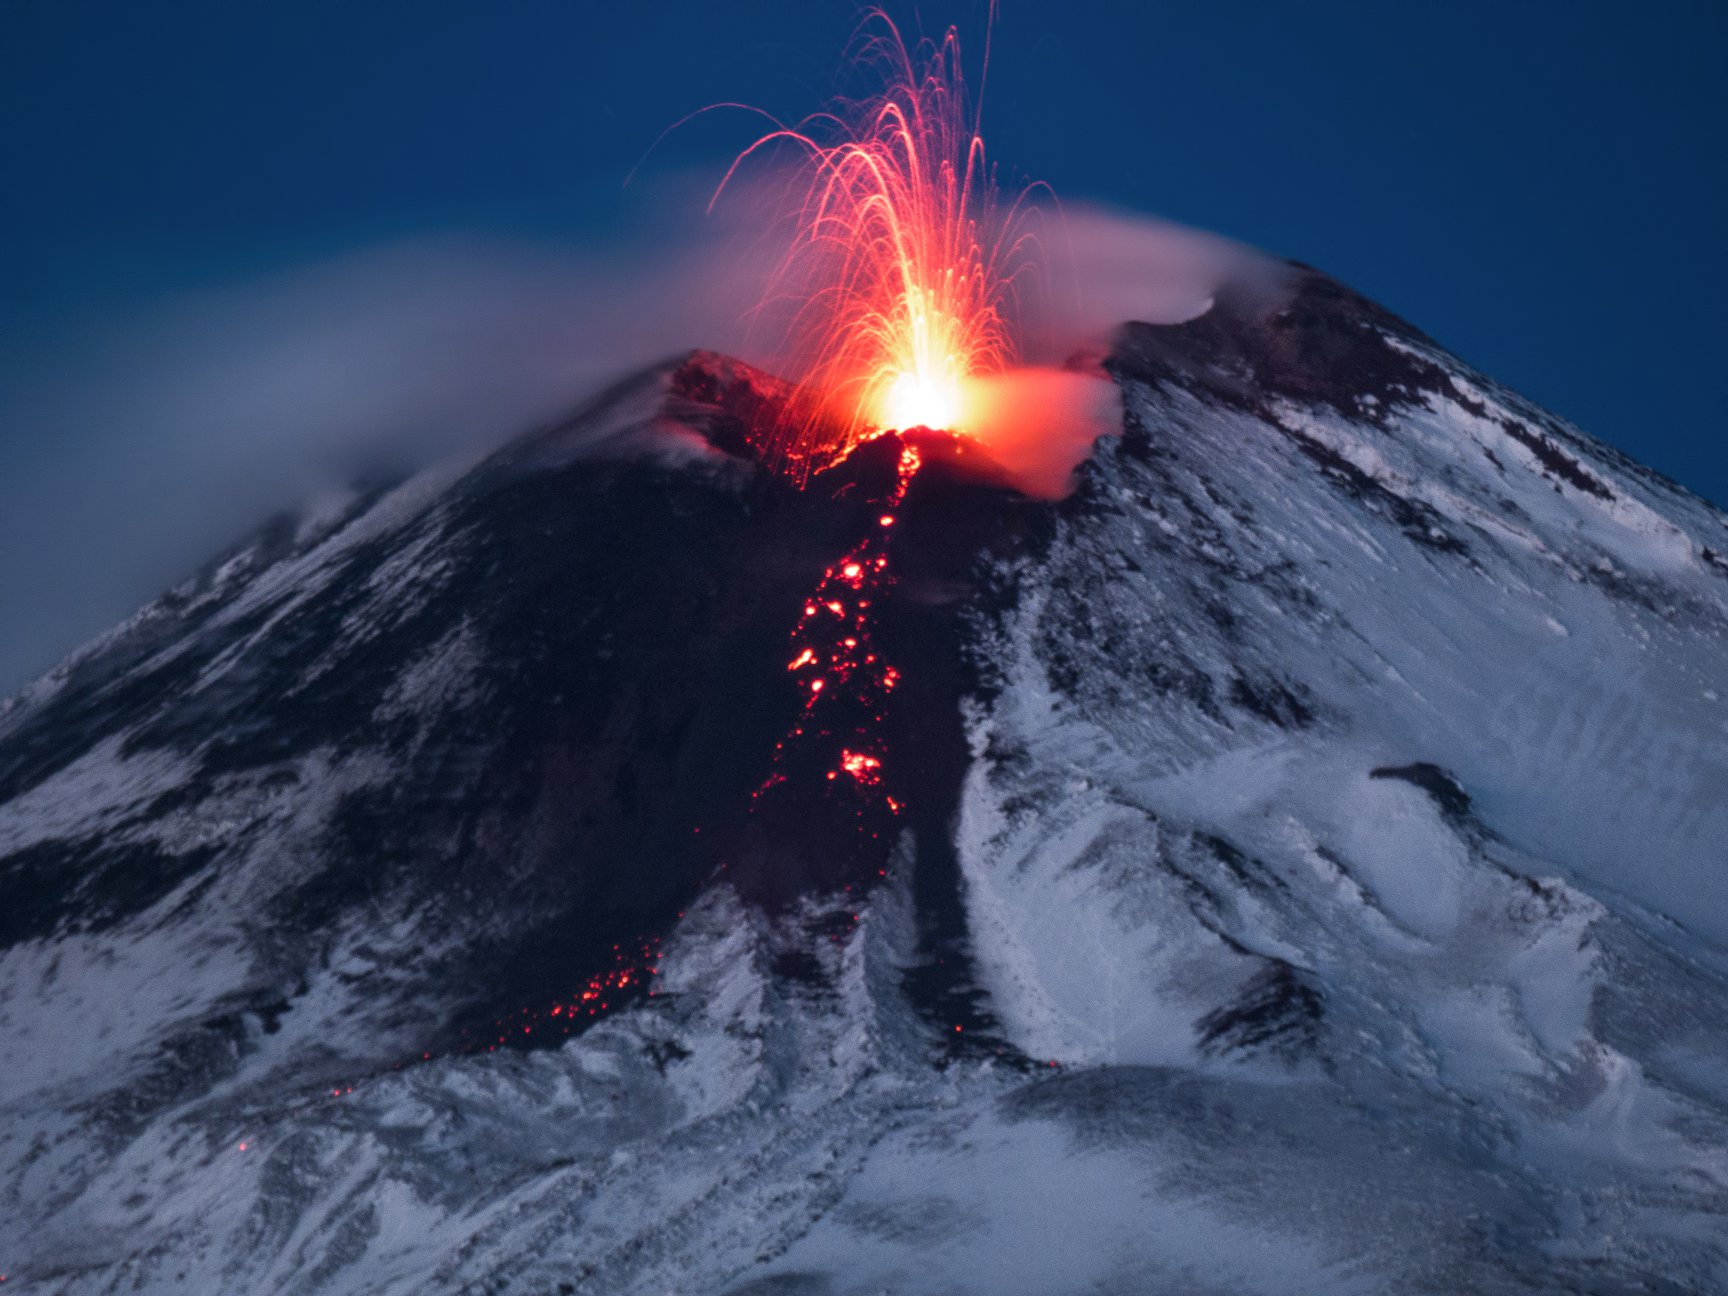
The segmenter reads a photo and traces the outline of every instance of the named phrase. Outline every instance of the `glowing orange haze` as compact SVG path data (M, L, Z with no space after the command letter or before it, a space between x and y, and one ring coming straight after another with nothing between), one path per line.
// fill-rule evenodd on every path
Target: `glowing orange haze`
M1018 281L1037 267L1024 193L1001 209L986 164L975 110L967 102L957 33L951 27L940 42L923 40L911 52L889 16L872 9L861 27L858 60L882 72L884 89L874 97L766 134L737 157L720 187L721 192L753 154L779 143L802 152L794 239L775 276L770 299L791 307L792 354L801 361L806 401L765 449L785 470L802 479L814 458L828 458L883 430L918 427L965 432L973 425L971 380L1004 371L1017 357L1012 325Z

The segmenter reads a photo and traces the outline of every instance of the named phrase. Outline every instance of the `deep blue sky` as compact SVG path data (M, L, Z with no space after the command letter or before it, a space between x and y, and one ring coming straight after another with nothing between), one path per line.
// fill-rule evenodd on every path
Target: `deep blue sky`
M1095 199L1209 228L1326 269L1398 311L1470 361L1708 497L1728 502L1719 390L1728 281L1726 168L1728 8L1720 3L1457 0L1449 5L1263 0L1002 0L984 122L994 158L1068 197ZM609 5L553 0L137 4L13 0L0 44L0 350L79 383L81 356L55 352L59 325L376 240L461 227L594 242L621 217L620 183L662 128L686 111L717 100L747 100L794 117L826 100L857 11L851 0L635 0ZM748 133L744 122L705 121L673 138L653 159L664 170L711 162ZM984 0L923 4L923 21L980 30ZM35 458L95 453L63 425ZM25 418L0 428L0 464L9 441L47 441Z

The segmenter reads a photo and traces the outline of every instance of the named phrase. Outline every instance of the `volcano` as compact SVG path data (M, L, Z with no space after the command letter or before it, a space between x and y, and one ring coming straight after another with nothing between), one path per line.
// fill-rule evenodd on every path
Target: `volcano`
M1477 373L1411 327L1322 274L1296 266L1279 296L1230 289L1187 324L1122 326L1102 364L1120 413L1063 501L1029 499L980 444L922 429L876 437L797 485L754 450L792 394L743 363L699 351L627 379L555 424L264 530L12 699L0 715L0 1262L8 1292L683 1293L826 1296L856 1293L1721 1292L1728 1272L1728 516Z

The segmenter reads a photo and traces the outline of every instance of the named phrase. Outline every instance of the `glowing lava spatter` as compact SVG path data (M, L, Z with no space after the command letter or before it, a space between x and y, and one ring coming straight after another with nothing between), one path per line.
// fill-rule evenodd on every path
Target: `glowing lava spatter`
M800 398L759 447L766 457L799 481L877 432L893 429L961 430L965 426L968 378L1005 369L1016 357L1012 326L1018 280L1036 265L1025 192L1003 207L985 159L976 106L968 102L957 32L951 27L940 41L923 40L909 51L897 25L880 9L868 11L858 39L857 63L881 72L884 87L877 95L766 133L737 157L718 189L716 199L753 155L781 143L801 154L790 245L774 276L769 303L789 310L790 351L803 376Z
M484 1037L465 1029L465 1052L496 1052L500 1047L523 1046L540 1039L572 1035L595 1020L634 1001L639 994L654 995L652 984L659 971L660 954L658 938L643 938L634 952L617 943L611 948L612 965L592 976L565 999L543 1008L522 1007L518 1016L493 1019Z
M716 201L756 155L787 147L799 158L790 188L789 237L762 312L786 327L788 358L801 381L783 414L750 436L761 457L801 486L863 442L888 431L968 432L968 386L973 377L1003 371L1017 359L1013 324L1022 277L1038 268L1028 189L1002 204L984 153L977 100L968 97L958 32L951 26L939 40L919 40L910 50L897 24L881 8L866 11L853 51L857 65L880 76L880 90L789 126L779 123L738 155L715 193ZM881 814L900 815L883 734L887 702L901 677L874 645L872 608L893 588L888 539L921 457L916 445L903 444L895 485L868 534L828 568L802 608L787 665L803 695L799 720L775 749L773 771L752 797L754 809L801 770L821 769L825 795L846 797L863 832L880 838Z
M835 752L824 779L858 796L861 805L875 802L897 816L902 807L884 786L885 751L878 733L888 699L900 682L900 671L881 657L873 641L871 609L894 583L887 546L898 509L923 461L918 448L909 444L902 447L894 486L873 529L839 560L826 568L817 589L806 601L791 635L793 651L786 668L797 676L804 700L797 725L775 748L773 772L752 796L755 804L788 779L782 765L792 750L816 743Z

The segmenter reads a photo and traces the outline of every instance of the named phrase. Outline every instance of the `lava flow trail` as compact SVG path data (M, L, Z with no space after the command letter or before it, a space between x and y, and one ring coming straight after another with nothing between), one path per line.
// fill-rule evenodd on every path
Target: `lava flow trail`
M745 168L778 164L784 205L765 227L785 243L764 291L762 321L786 327L779 354L784 389L728 413L724 448L766 468L755 535L737 537L736 567L692 588L694 598L724 589L695 633L727 645L706 706L680 714L669 699L647 708L663 724L628 723L654 733L672 757L651 772L681 782L664 793L680 808L628 838L657 867L603 893L629 914L626 945L666 934L680 884L703 866L723 870L746 900L776 911L810 895L854 892L887 876L898 849L911 853L915 887L940 891L919 901L921 912L951 912L958 880L951 830L968 753L958 711L965 687L953 614L919 575L911 598L900 567L954 566L943 578L952 586L998 518L1001 473L988 470L976 382L1016 364L1019 298L1040 274L1031 189L1002 202L983 150L978 102L967 92L957 31L908 43L884 10L866 10L853 50L859 68L880 78L877 92L771 130L741 151L718 188L724 192ZM555 1015L520 1012L475 1031L489 1046L531 1041L549 1025L560 1034L609 1012L647 981L639 974L613 985L601 976ZM634 768L614 772L618 817L630 820L646 785ZM743 647L767 644L791 614L787 657L745 658ZM710 374L682 396L697 401L725 386ZM787 554L841 554L816 572ZM658 831L678 819L679 841ZM931 998L952 1001L958 981ZM903 505L920 521L900 526Z
M837 561L826 567L791 633L791 656L786 668L798 677L803 702L796 725L775 747L772 772L752 796L752 812L768 805L782 789L789 789L796 779L820 771L818 788L794 790L848 807L860 840L880 841L885 821L901 814L905 806L888 775L883 725L889 700L901 680L901 671L884 656L876 639L874 614L895 583L889 541L908 488L923 462L919 450L908 443L901 448L894 484L869 532Z

